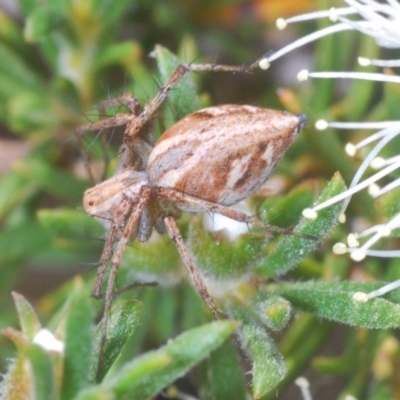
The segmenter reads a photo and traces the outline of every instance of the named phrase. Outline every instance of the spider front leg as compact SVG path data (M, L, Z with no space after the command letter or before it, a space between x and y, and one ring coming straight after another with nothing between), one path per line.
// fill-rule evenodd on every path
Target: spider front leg
M170 238L174 243L176 245L177 249L181 256L185 266L196 289L216 319L221 318L218 312L213 299L208 292L207 288L197 266L185 244L181 235L178 227L173 217L172 216L168 216L163 219L167 233Z
M97 270L96 278L92 292L92 297L99 299L105 296L102 290L103 280L107 265L112 255L113 251L113 247L118 235L119 227L123 225L131 208L132 201L129 201L129 199L125 199L118 207L111 221L111 226L108 231L106 237L102 255L99 262L99 266Z
M114 286L118 269L121 262L124 251L129 241L133 239L136 235L138 230L141 215L147 204L151 196L151 188L144 184L131 196L127 196L125 200L120 203L114 215L111 228L107 236L106 245L101 258L101 263L97 273L96 280L92 295L97 298L104 297L104 303L103 320L99 350L98 369L98 374L100 373L100 369L103 361L105 344L107 340L107 335L108 321L110 316L112 300L114 293ZM106 284L105 293L102 293L103 280L107 264L111 256L110 270ZM117 244L114 252L112 252L113 243L121 226L125 227Z

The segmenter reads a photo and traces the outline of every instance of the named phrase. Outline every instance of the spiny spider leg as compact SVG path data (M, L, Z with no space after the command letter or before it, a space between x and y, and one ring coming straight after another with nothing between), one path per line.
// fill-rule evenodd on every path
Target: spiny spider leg
M160 89L156 96L151 101L147 102L142 112L127 125L126 131L124 137L124 142L129 146L132 140L136 137L138 133L148 121L152 119L157 111L166 99L171 89L189 72L200 72L204 71L223 72L249 72L258 67L258 63L255 63L247 67L226 65L204 64L182 64L178 65L168 80Z
M123 253L129 241L134 237L137 230L141 214L151 196L151 189L147 186L144 185L138 193L129 210L132 212L126 224L122 235L113 254L110 267L110 270L107 282L106 289L104 296L105 300L103 318L100 346L100 350L98 366L102 366L104 348L107 338L107 332L108 320L110 315L113 292L117 271L122 259Z
M163 220L165 225L166 231L171 240L173 241L181 257L189 275L198 292L216 319L221 318L218 312L213 299L208 292L207 288L199 272L199 269L195 263L190 253L185 244L181 235L178 227L173 217L171 216L166 216Z
M315 240L316 238L310 235L293 232L293 230L271 225L256 218L239 211L220 204L207 201L170 188L157 188L157 196L166 200L174 204L179 208L190 211L190 207L200 209L214 213L220 214L234 220L262 228L268 232L272 232L295 236L305 239Z
M123 94L122 96L105 100L99 103L98 108L101 119L97 121L83 125L75 130L75 132L80 138L84 133L126 125L128 123L137 115L141 112L141 107L139 102L135 97L130 94ZM112 107L116 107L119 106L124 106L131 112L127 113L118 113L111 117L104 119L105 115L105 110Z
M106 270L107 264L113 253L113 246L116 241L119 227L123 226L124 222L128 216L131 209L132 200L126 198L119 206L116 212L110 228L108 230L104 246L104 248L99 264L94 285L92 292L92 296L98 299L103 297L102 288L103 278Z
M125 125L132 119L132 113L138 115L141 110L141 106L138 100L130 94L124 94L117 98L110 99L100 102L98 106L100 120L95 122L84 125L76 129L75 134L77 137L83 160L90 180L94 183L95 181L93 173L90 165L90 161L88 155L84 149L83 142L83 137L86 132L99 131L98 135L102 136L103 140L102 141L104 153L104 166L102 176L102 180L104 180L108 169L109 159L107 143L104 141L103 131L112 128ZM125 106L131 113L127 113L117 114L112 117L105 119L105 109L112 107L121 106L121 105Z

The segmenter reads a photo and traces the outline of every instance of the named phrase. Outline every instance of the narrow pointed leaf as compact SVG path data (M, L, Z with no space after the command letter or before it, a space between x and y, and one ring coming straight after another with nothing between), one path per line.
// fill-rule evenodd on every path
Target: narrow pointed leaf
M39 346L32 343L27 349L27 354L32 366L33 380L33 384L35 392L35 398L43 400L53 400L56 398L55 387L55 377L51 355Z
M317 220L310 220L303 218L294 230L297 232L314 236L316 240L300 238L293 236L285 236L279 242L276 249L272 254L265 258L261 264L257 267L258 272L266 276L271 276L280 275L295 267L299 261L316 249L320 241L324 239L337 223L341 208L341 202L319 211ZM340 175L337 172L321 194L316 204L318 204L340 193L345 189L345 185Z
M173 105L176 119L179 119L188 114L196 110L197 102L197 95L195 87L189 72L174 86L174 88L169 95L169 103ZM174 70L180 63L177 57L167 49L159 45L157 45L154 51L161 77L162 83L163 85L169 77L170 77Z
M140 317L142 310L142 305L140 302L132 301L128 301L113 307L108 323L107 341L105 345L103 357L104 361L97 373L97 377L100 382L120 353L124 345L134 332L140 322ZM100 343L102 327L102 322L98 326L96 333L96 343ZM92 362L93 369L92 374L96 373L95 368L97 364L98 351L94 351L95 358Z
M312 312L321 317L343 323L348 325L373 329L381 329L398 328L400 324L400 290L396 290L386 296L388 298L374 298L364 302L354 300L353 295L357 292L362 292L366 293L379 288L384 285L377 283L338 282L309 282L290 285L284 285L278 289L278 293L290 301L296 307L308 312Z
M12 293L17 310L21 328L22 333L27 336L28 340L32 340L37 332L40 330L41 325L37 316L33 308L27 300L21 295L15 292Z
M94 328L93 324L94 314L94 302L84 289L83 282L77 278L74 283L73 291L69 299L65 324L65 335L64 339L65 345L65 353L63 373L64 377L62 388L62 394L61 398L66 400L72 398L81 389L87 385L92 359L92 352L94 345Z
M206 361L206 366L204 388L202 398L205 400L211 400L228 399L243 400L247 399L246 383L240 365L239 360L234 347L230 341L227 341L219 348L212 352Z
M279 382L286 376L286 366L282 355L277 348L273 339L268 335L266 331L255 319L250 311L236 304L231 304L230 308L235 318L242 322L239 332L240 339L252 362L252 370L253 376L252 383L252 387L254 398L258 399L276 387Z
M111 389L115 392L119 399L139 400L153 396L186 372L196 364L209 355L209 353L221 345L237 327L237 323L232 321L217 321L193 329L182 334L172 341L158 350L150 352L140 357L129 363L116 375L107 383L106 387Z

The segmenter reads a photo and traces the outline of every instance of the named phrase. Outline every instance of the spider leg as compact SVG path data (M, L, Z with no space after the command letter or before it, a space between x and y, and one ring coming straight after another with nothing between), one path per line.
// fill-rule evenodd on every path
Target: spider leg
M116 275L125 249L128 243L137 231L141 214L151 196L151 189L147 186L142 186L142 187L134 201L129 209L129 210L133 211L126 224L122 235L112 256L110 270L106 286L103 316L103 321L100 344L98 368L102 365L104 346L107 339L107 334L108 320L110 315L113 292Z
M123 113L119 113L111 117L83 125L76 129L75 132L79 139L87 132L91 132L101 130L122 126L128 123L132 120L132 114Z
M103 252L100 259L94 284L91 295L92 297L98 299L103 297L102 290L102 286L104 275L106 270L107 264L112 254L113 245L116 239L118 228L117 230L117 226L114 222L112 226L108 231L105 242Z
M208 211L214 213L220 214L234 220L262 228L269 232L273 232L278 233L295 236L306 239L316 240L315 236L293 232L293 230L271 225L254 217L220 204L201 199L178 191L170 188L163 188L159 187L157 190L157 196L175 204L179 208L190 212L191 210Z
M131 121L133 118L141 112L141 107L139 101L135 97L130 94L123 94L122 96L108 99L99 103L97 107L100 115L100 119L101 120L86 124L76 129L75 133L80 138L84 133L94 131L106 129L124 125ZM120 113L116 114L112 117L104 119L105 115L105 109L113 107L118 107L120 106L124 106L128 109L129 113Z
M107 264L112 255L113 246L116 241L119 227L124 226L124 223L132 207L132 200L126 197L119 206L115 212L112 217L112 223L107 233L102 255L99 264L93 289L91 294L94 298L98 299L103 297L102 288L104 275L106 270Z
M171 89L189 72L201 72L205 71L218 72L249 72L258 67L258 62L257 62L247 67L239 66L208 64L182 64L178 65L170 77L152 100L146 103L142 112L127 125L127 127L124 138L124 142L129 146L129 143L136 137L138 133L149 120L153 119L157 111L166 99Z
M216 319L219 319L220 317L216 307L213 299L208 292L207 288L191 255L184 242L178 227L173 217L171 216L166 216L163 220L165 225L166 231L171 240L173 241L177 248L181 256L188 273L189 273L190 277L198 292Z
M123 94L122 96L115 98L111 98L99 103L97 107L99 111L99 120L82 126L76 129L75 134L78 140L79 146L81 150L83 160L91 182L95 182L94 176L91 169L89 157L84 149L83 141L83 137L86 132L99 131L97 136L101 136L102 140L102 145L104 153L104 165L102 177L102 181L105 178L108 168L109 163L108 142L103 132L108 129L125 125L141 112L141 106L138 100L130 94ZM123 106L130 112L116 114L112 117L106 118L106 108Z

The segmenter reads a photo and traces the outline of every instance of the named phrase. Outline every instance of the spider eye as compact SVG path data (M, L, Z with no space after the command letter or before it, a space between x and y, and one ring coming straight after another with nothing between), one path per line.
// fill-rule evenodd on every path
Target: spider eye
M88 204L89 206L93 206L94 205L94 201L89 201Z

